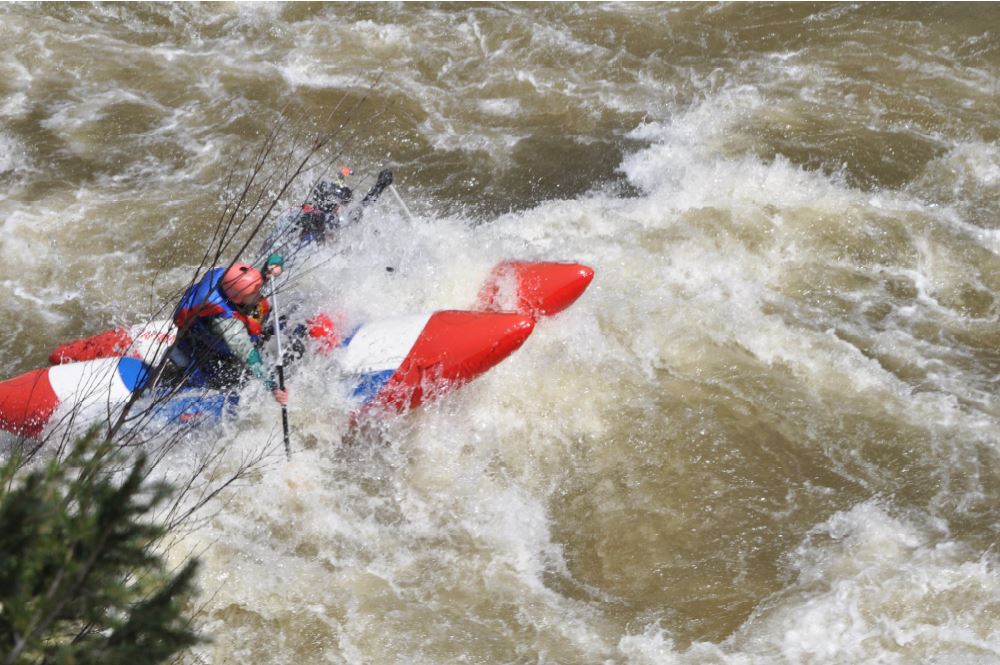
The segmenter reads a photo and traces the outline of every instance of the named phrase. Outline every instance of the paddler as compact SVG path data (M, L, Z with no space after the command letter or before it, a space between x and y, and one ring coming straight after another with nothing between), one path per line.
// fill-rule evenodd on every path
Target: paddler
M262 343L264 324L271 306L261 293L265 278L257 268L243 263L235 263L230 267L212 269L185 292L174 314L174 322L181 332L169 356L172 363L183 372L185 385L194 387L229 388L240 385L248 372L262 382L272 393L276 401L283 406L288 404L288 391L279 388L264 366L258 346ZM274 254L266 260L265 271L271 277L281 274L284 261L280 255Z
M284 255L286 269L294 273L318 246L332 242L340 231L359 221L367 206L377 200L386 188L393 183L393 175L389 169L382 170L378 175L375 183L357 206L349 207L355 194L345 180L354 173L348 166L339 168L335 180L320 180L313 188L303 205L288 211L279 217L274 228L262 244L259 257L263 257L276 252Z
M338 231L359 221L366 207L379 198L384 190L392 184L393 180L392 172L388 169L382 170L378 175L375 183L362 200L358 206L347 212L346 219L342 214L353 198L353 190L346 186L346 179L354 172L348 167L344 166L339 169L338 176L334 181L322 180L316 184L294 223L300 228L300 241L325 244L328 231Z

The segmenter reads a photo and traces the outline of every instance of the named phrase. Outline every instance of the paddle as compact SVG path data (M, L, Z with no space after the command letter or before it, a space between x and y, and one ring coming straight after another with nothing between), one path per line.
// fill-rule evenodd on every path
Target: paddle
M281 334L281 325L273 276L269 275L269 280L271 288L271 296L270 300L274 318L274 323L278 360L277 364L278 382L278 386L280 390L285 390L283 367L283 352ZM290 460L290 442L289 425L287 409L287 405L281 404L284 445L287 460Z
M413 223L414 219L408 208L394 186L390 184L388 187L391 192L407 217L409 222Z
M376 182L361 201L361 206L364 207L375 201L381 194L386 187L392 187L393 177L391 170L387 169L383 169L377 176Z

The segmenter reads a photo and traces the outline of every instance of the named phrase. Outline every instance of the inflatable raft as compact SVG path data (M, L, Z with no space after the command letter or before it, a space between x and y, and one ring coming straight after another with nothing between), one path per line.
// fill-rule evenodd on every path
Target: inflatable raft
M321 315L311 318L304 330L316 353L335 356L344 385L357 402L356 415L410 410L481 375L518 349L530 335L538 317L554 315L574 303L593 280L593 270L577 263L507 261L496 265L483 285L472 311L446 310L367 323L347 332L338 328L331 317ZM169 320L115 329L61 345L50 354L51 367L31 371L0 383L0 429L25 437L41 438L58 426L111 421L133 397L144 399L134 407L154 419L183 423L218 417L239 400L237 393L207 393L202 390L168 390L148 386L152 370L174 342L177 331Z

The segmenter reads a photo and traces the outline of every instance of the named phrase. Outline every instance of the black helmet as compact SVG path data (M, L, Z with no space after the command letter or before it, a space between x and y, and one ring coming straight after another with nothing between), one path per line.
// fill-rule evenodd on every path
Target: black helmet
M349 203L353 197L353 191L349 187L329 181L320 181L314 188L312 193L309 198L315 207L327 212L338 206Z

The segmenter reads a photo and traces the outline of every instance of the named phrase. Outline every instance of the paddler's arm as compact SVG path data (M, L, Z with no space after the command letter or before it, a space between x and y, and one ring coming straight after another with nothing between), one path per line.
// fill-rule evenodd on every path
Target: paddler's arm
M366 208L380 197L384 190L392 184L393 180L392 170L384 169L378 174L376 182L361 201L359 205L351 210L348 215L346 226L350 226L359 221Z
M259 352L242 322L235 318L229 318L223 319L217 318L210 320L209 325L211 331L223 340L233 354L238 358L242 360L252 375L263 383L279 403L287 404L288 399L287 390L279 390L277 384L265 369Z
M363 208L377 200L385 189L393 183L393 176L391 170L384 169L378 174L376 182L359 204Z

